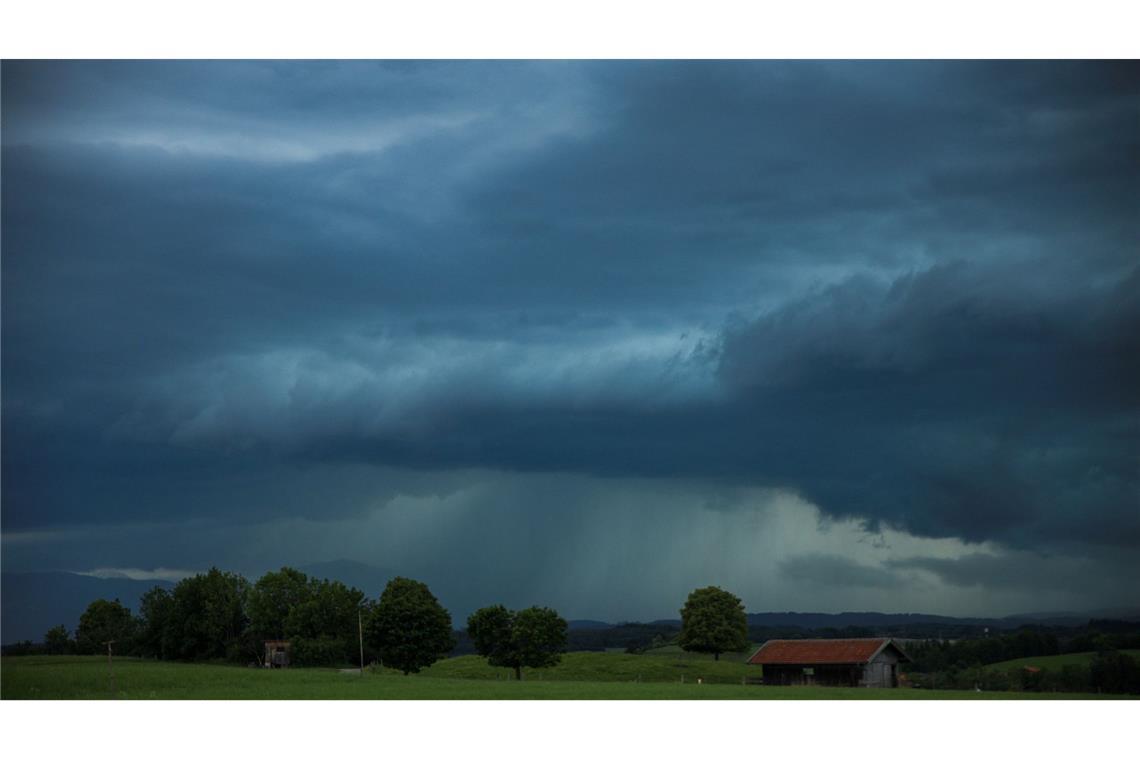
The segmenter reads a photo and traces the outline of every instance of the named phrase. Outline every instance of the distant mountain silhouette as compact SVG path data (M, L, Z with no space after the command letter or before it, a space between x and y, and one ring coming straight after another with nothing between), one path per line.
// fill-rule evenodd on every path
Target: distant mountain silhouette
M595 620L585 619L577 619L567 621L569 630L582 630L605 629L614 627L613 624Z
M996 618L982 617L960 617L915 613L848 612L833 613L766 612L748 614L749 625L776 627L792 626L810 629L854 627L869 627L876 628L924 624L955 626L965 625L990 627L999 629L1012 628L1032 623L1057 626L1076 626L1085 625L1093 615L1086 613L1049 613L1041 615L1022 615Z
M140 596L154 586L172 588L174 583L158 580L135 580L124 577L99 578L67 572L5 573L0 574L0 643L7 644L25 640L40 641L47 630L62 623L73 635L80 617L88 605L97 598L117 599L137 614Z
M879 629L889 627L921 625L978 626L1000 629L1011 629L1030 624L1065 627L1075 627L1087 624L1090 619L1105 618L1129 620L1140 619L1140 608L1113 608L1082 613L1076 612L1059 612L1027 613L1003 617L960 617L915 613L845 612L837 613L779 612L747 613L749 627L785 628L792 627L813 630L828 628L863 627ZM653 620L654 624L681 626L679 619Z

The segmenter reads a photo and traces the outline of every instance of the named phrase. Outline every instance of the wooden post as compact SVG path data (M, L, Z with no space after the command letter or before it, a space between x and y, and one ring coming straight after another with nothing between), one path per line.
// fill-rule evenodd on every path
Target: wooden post
M116 694L115 682L113 670L112 644L116 642L112 640L106 642L108 657L109 679L111 694L111 698L115 698Z

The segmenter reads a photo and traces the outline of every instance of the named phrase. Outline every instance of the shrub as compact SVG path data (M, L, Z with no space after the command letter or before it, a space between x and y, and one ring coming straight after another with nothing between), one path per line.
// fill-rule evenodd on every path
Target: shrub
M1140 665L1130 656L1115 651L1097 652L1090 667L1090 681L1093 689L1107 693L1140 694Z
M291 640L291 664L296 666L309 667L332 667L346 665L353 661L354 657L349 655L350 649L353 655L357 654L355 642L329 637L299 638Z

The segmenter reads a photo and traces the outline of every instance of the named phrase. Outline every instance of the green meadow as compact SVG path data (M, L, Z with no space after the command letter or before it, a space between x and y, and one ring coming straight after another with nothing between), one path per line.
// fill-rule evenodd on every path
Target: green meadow
M126 658L114 660L113 683L106 658L73 656L0 657L0 696L4 699L448 699L460 700L541 699L569 700L605 699L1089 699L1097 695L1073 694L802 687L769 687L728 682L745 666L739 663L702 661L689 657L587 653L569 653L560 666L538 673L526 673L522 682L505 680L505 673L487 666L477 657L461 657L441 662L419 675L407 676L380 669L347 673L332 669L300 669L268 670L222 665L176 663ZM699 670L705 682L699 684L690 676ZM720 675L725 682L709 682Z
M716 661L710 656L685 653L679 651L657 654L635 654L588 652L571 652L563 655L561 663L553 668L535 669L523 668L524 681L659 682L696 682L699 678L706 684L741 685L743 678L758 679L761 675L761 668L744 664L742 657L732 659L722 655L721 661ZM511 669L490 667L483 657L468 655L439 661L421 674L428 677L492 680L506 680L512 676Z

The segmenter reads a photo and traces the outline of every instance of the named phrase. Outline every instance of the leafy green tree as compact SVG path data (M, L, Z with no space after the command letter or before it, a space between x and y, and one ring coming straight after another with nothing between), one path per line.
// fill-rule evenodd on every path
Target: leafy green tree
M682 627L678 642L684 650L714 654L716 661L723 651L744 651L748 645L747 620L742 602L737 596L714 586L692 591L681 611Z
M303 667L330 667L343 666L355 660L356 651L349 652L346 638L321 637L313 638L299 638L291 639L290 662L292 666ZM351 646L355 649L356 645L354 641Z
M304 599L292 607L286 620L286 632L289 637L345 637L355 641L357 628L357 613L364 598L363 592L334 580L312 580L309 584L308 593Z
M487 658L492 666L516 668L516 678L519 674L517 668L521 666L513 652L511 637L514 620L514 614L503 605L495 605L479 609L471 614L467 621L467 633L478 654Z
M50 629L46 633L44 637L44 648L46 653L50 655L59 655L68 653L72 647L72 642L65 626L61 624Z
M424 583L398 576L390 581L370 614L367 633L370 644L385 665L401 670L405 674L418 672L448 654L455 646L451 625L451 617Z
M306 598L291 609L286 620L286 634L293 643L292 660L299 665L333 665L356 661L359 655L358 642L358 616L364 597L361 591L334 580L310 580Z
M96 654L106 651L106 642L115 641L114 651L124 654L133 653L136 623L130 611L117 599L110 601L103 599L97 599L90 604L81 617L76 632L77 651L84 654Z
M1130 694L1140 694L1140 663L1124 653L1109 650L1095 653L1090 664L1090 680L1093 688L1107 693Z
M228 659L234 661L249 660L261 654L260 644L249 633L245 607L249 586L248 581L236 574L212 568L207 573L185 578L176 585L172 593L173 605L170 627L173 645L172 657L188 660Z
M140 600L140 607L138 645L139 651L142 655L164 659L171 657L174 647L172 626L174 610L174 600L171 593L156 585L143 594Z
M490 665L513 668L517 681L522 679L522 667L542 668L557 665L567 644L567 623L553 609L533 607L516 612L509 611L502 604L476 610L467 620L467 632L479 654L486 657Z
M253 634L262 639L283 639L291 637L287 625L290 614L295 608L309 600L313 594L309 579L304 573L289 567L282 567L279 571L266 573L252 587L249 592L247 609Z

